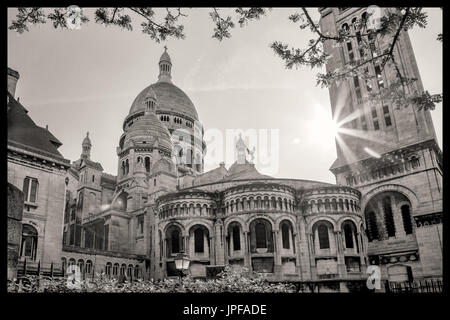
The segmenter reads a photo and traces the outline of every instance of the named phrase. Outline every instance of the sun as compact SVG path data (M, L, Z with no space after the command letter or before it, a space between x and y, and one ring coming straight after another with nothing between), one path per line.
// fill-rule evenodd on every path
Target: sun
M317 104L313 106L312 116L307 120L307 136L308 140L314 143L321 144L327 144L335 139L339 131L339 126L332 118L330 110L327 110L323 105Z

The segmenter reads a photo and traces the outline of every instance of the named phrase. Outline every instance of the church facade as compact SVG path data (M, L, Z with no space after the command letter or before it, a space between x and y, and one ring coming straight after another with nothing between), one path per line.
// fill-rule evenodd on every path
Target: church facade
M204 172L204 158L206 150L202 127L194 104L182 90L173 84L171 75L172 61L166 50L160 58L158 80L141 91L133 102L124 122L116 151L118 167L116 175L104 173L101 164L91 159L91 150L95 145L88 133L82 143L81 157L69 166L61 162L61 169L65 176L65 187L59 186L58 191L65 190L60 221L46 231L59 234L59 254L48 259L60 259L63 268L76 263L89 277L101 272L107 275L159 279L178 275L174 260L182 253L190 259L190 274L195 277L206 278L208 267L230 265L234 268L245 268L266 274L274 281L311 281L343 291L349 290L352 282L367 280L366 268L372 263L380 266L383 280L399 281L442 276L442 158L436 139L429 111L414 112L412 107L399 110L388 104L376 106L375 113L359 98L363 85L352 81L330 89L331 110L335 115L340 93L346 92L343 115L359 108L368 114L351 123L352 128L377 139L364 139L351 136L342 137L354 155L349 158L337 143L337 159L331 168L336 177L336 184L296 179L281 179L262 175L248 158L248 149L242 137L236 137L236 161L227 169L223 163L211 171ZM322 30L333 32L363 14L362 8L320 8ZM402 58L404 69L420 78L408 36L405 32L401 37L398 53ZM325 49L333 53L334 58L326 68L332 69L349 61L348 48L335 48L325 42ZM386 69L381 77L383 83L389 83L391 75ZM381 157L367 155L368 147ZM388 146L373 141L390 141ZM14 184L22 188L22 180Z

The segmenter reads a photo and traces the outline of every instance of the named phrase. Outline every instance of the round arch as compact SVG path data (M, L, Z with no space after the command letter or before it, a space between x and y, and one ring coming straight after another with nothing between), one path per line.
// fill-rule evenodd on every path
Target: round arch
M376 187L368 192L362 197L361 202L361 212L365 212L366 207L369 201L375 196L380 193L385 192L398 192L402 194L411 202L412 210L413 212L417 212L418 207L419 203L418 199L415 193L410 189L400 185L394 184L387 184L389 185L384 185Z

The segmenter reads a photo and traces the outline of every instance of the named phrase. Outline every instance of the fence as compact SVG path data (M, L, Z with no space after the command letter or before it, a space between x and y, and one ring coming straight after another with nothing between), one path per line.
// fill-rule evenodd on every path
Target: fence
M41 261L25 260L19 261L17 267L17 276L18 278L29 275L43 276L54 277L63 277L67 276L67 271L68 265L61 263L41 263ZM142 273L141 276L136 276L133 271L129 273L113 275L109 274L105 274L102 269L103 276L111 278L126 279L133 281L138 279L142 279ZM90 272L87 272L84 265L80 270L81 279L84 280L93 279L97 276L95 270L95 266L92 265L90 268Z
M428 279L424 280L416 281L396 282L392 282L386 281L386 285L385 287L387 293L442 293L443 289L443 281L440 279Z

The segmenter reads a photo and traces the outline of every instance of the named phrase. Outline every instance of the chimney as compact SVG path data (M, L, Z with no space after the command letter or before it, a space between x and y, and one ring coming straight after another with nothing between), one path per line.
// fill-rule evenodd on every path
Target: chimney
M11 95L15 98L15 94L17 82L20 76L18 72L8 67L8 90Z

